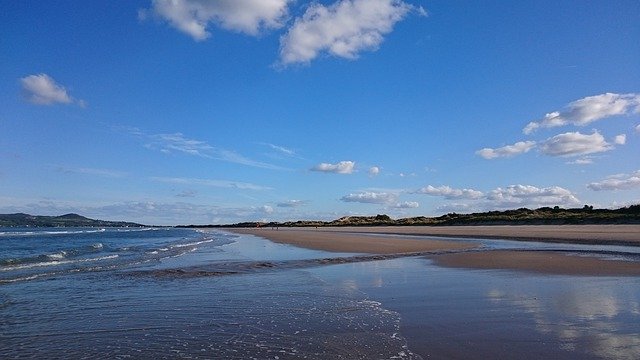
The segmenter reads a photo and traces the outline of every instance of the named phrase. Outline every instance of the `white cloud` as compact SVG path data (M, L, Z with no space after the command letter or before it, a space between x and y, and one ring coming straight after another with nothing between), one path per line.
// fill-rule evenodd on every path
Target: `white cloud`
M455 189L448 186L443 186L435 187L428 185L429 186L420 189L416 191L416 193L429 195L436 196L442 196L448 199L477 199L481 198L484 194L480 191L475 190L471 189Z
M622 145L626 144L626 134L621 134L614 137L614 143L618 145Z
M286 200L288 201L281 202L277 204L278 207L282 207L291 208L298 207L306 205L307 202L302 200Z
M263 213L268 214L270 214L274 212L274 210L271 206L267 205L263 205L260 209Z
M614 116L640 112L640 94L635 93L625 94L606 93L604 94L586 97L573 102L567 105L563 111L556 111L546 114L544 118L536 121L530 122L523 130L524 134L529 134L540 128L547 128L561 126L569 124L580 126L584 126L596 121L606 118Z
M288 5L293 0L154 0L151 11L165 20L173 27L199 41L209 38L211 34L208 30L209 25L212 24L221 28L246 34L256 36L266 29L276 29L283 26L288 14ZM142 19L146 18L146 11L139 12Z
M640 169L630 174L621 174L609 176L608 178L599 182L594 182L587 185L588 188L595 191L612 190L625 190L640 187Z
M336 164L324 163L320 163L309 170L314 171L329 173L346 174L350 174L354 171L355 162L351 161L341 161Z
M400 0L340 0L328 7L318 3L312 3L301 18L296 19L295 23L281 39L280 60L283 65L298 63L308 63L314 59L322 52L326 52L332 55L349 59L356 59L361 51L376 50L383 41L383 36L391 32L395 24L402 19L411 11L416 11L423 15L427 15L424 10L408 4Z
M353 202L375 204L388 204L395 203L397 199L397 195L393 193L383 192L375 192L365 191L367 192L354 193L341 197L341 201L348 202Z
M373 177L378 175L380 171L379 167L375 166L373 166L369 168L368 172L369 176Z
M397 203L390 206L391 208L398 209L410 209L417 208L419 207L419 203L414 201L404 201L406 202Z
M263 190L270 190L271 188L250 183L232 181L208 179L189 178L171 177L150 177L151 180L160 182L184 185L193 185L213 187L226 188L245 190L254 190L258 191Z
M484 148L480 150L476 151L476 154L486 159L492 159L500 157L510 157L521 154L527 152L536 146L536 141L522 141L514 144L494 149L490 148Z
M640 133L640 124L635 127L635 131L638 133Z
M574 194L570 191L561 187L556 186L541 188L529 185L512 185L505 188L498 188L491 191L487 194L486 199L490 201L489 205L495 207L533 207L562 205L563 206L572 206L580 203Z
M57 103L68 104L75 103L81 107L85 107L85 101L75 99L68 94L66 88L58 83L52 78L46 74L42 73L37 75L30 75L20 79L22 85L23 93L27 101L39 105L51 105Z
M560 134L548 139L539 146L540 151L546 155L555 156L577 156L608 151L613 149L612 145L605 141L604 137L595 130L594 133L590 135L582 134L578 132L571 132Z

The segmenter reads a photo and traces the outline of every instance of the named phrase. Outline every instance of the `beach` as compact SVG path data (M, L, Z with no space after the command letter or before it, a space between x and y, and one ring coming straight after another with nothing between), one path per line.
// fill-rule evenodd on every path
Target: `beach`
M637 273L640 256L640 247L538 242L351 232L346 229L237 229L233 231L155 228L147 229L23 229L1 229L0 235L0 318L0 358L127 358L330 359L476 359L499 358L540 359L636 359L640 357L640 277Z
M465 226L443 227L361 227L229 229L233 232L260 236L275 242L313 249L328 251L385 254L442 252L442 254L427 254L437 265L450 267L525 271L550 274L620 276L640 276L640 262L598 258L599 254L582 254L576 257L574 253L564 252L508 250L466 251L476 249L479 245L470 239L488 238L527 242L546 242L564 244L613 245L640 246L640 225L584 225L550 226L540 225L538 226Z

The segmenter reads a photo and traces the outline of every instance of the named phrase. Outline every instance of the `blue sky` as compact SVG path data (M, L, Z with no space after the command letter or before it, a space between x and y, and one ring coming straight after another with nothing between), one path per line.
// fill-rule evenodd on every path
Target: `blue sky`
M275 0L199 1L0 1L0 213L19 212L54 215L72 212L103 219L136 221L150 224L223 223L258 220L332 219L347 215L387 214L399 217L539 206L618 207L640 202L640 3L636 1L443 1L355 0L310 1Z

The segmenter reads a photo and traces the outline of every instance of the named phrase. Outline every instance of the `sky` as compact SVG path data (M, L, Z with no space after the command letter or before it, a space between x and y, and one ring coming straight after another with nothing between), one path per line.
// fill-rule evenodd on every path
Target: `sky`
M0 1L0 213L22 212L40 215L59 215L72 212L99 219L132 221L156 225L233 223L243 221L332 220L343 216L386 214L396 218L544 206L614 208L640 203L640 2L633 0L558 1L352 0L306 1L298 0Z

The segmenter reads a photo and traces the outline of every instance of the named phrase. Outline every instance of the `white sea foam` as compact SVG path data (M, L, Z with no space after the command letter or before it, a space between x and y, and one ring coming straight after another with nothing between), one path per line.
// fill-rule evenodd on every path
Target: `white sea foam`
M26 269L41 267L60 265L91 262L113 259L119 257L119 255L109 255L100 257L81 259L71 260L53 261L49 261L27 264L15 265L11 265L0 268L0 271L8 271Z
M171 248L178 248L195 246L206 243L209 243L214 241L214 239L207 239L199 241L190 243L189 243L173 245Z
M66 257L67 253L66 251L60 251L60 252L52 254L47 255L48 258L52 260L58 260L62 259Z

